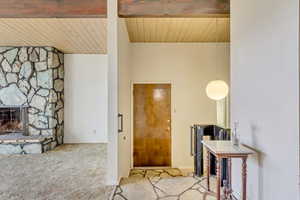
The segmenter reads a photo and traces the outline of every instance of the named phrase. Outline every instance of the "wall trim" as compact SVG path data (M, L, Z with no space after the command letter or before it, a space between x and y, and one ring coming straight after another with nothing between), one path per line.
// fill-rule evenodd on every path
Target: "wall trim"
M80 144L84 143L91 144L107 144L108 142L107 140L101 141L94 140L88 139L77 138L71 137L64 137L64 143L67 144L73 144L71 143Z
M88 140L77 138L68 138L64 137L64 143L67 144L108 144L108 143L107 139L106 141L95 141L87 139Z

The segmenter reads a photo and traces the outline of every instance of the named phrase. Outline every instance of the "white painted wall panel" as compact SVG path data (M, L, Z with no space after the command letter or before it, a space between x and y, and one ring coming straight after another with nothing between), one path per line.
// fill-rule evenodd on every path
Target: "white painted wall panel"
M119 143L118 141L119 148L119 152L118 156L119 160L119 177L128 177L131 166L131 120L130 122L131 116L131 77L132 73L131 68L131 60L132 62L131 52L132 50L131 45L129 42L128 34L126 26L124 19L120 18L118 22L118 26L119 30L118 33L119 57L118 61L119 75L119 97L118 95L119 101L119 113L123 114L123 132L119 134Z
M284 1L279 0L231 0L231 39L232 43L231 50L231 122L238 120L240 124L239 131L242 142L256 149L259 153L248 160L248 200L266 200L299 199L299 182L298 178L299 172L299 70L298 62L299 56L298 46L299 20L299 0L293 0ZM240 162L234 162L233 186L237 194L241 190Z
M98 143L107 142L107 74L107 55L77 54L65 54L65 143Z
M217 120L216 102L208 98L205 91L208 82L219 77L229 83L229 76L230 54L229 44L225 43L214 44L214 43L151 43L134 43L132 46L132 78L133 82L150 82L166 83L170 82L172 85L172 166L182 168L193 168L193 158L190 154L190 126L194 124L215 124Z

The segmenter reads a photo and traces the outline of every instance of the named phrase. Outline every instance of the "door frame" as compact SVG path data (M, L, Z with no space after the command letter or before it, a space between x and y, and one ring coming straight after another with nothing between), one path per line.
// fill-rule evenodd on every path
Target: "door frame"
M170 130L171 138L171 158L171 162L170 160L171 165L167 167L173 167L173 112L174 108L173 99L173 87L174 85L172 81L164 81L166 82L158 81L131 81L131 92L130 96L131 100L130 107L131 105L131 115L130 120L131 128L130 132L131 144L131 154L130 152L131 158L130 156L131 164L131 169L135 168L134 167L134 125L134 99L133 95L134 87L135 84L169 84L171 89L171 131ZM150 168L152 167L148 167L146 168ZM154 167L152 168L156 168L158 167ZM159 168L163 168L165 167L161 167Z

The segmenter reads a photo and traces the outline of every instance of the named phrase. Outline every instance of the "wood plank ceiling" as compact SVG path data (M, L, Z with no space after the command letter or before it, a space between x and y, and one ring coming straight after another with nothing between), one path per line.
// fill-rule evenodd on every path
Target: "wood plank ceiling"
M101 54L107 53L107 8L106 8L108 0L28 0L24 1L14 0L6 1L2 0L0 4L0 46L52 46L57 48L66 53ZM119 15L123 17L127 17L126 22L131 42L213 42L217 39L218 42L229 42L229 19L225 17L229 17L230 9L229 4L229 0L119 0ZM218 18L218 30L216 36L215 21L216 17L223 17L225 18ZM205 17L207 18L189 18L192 17ZM158 17L156 18L145 18L147 17ZM174 18L175 17L186 17L184 18ZM163 18L167 16L172 18Z
M65 53L90 54L107 54L107 22L106 18L0 18L0 46L51 46L57 48Z
M2 0L0 3L0 46L52 46L57 48L66 53L82 53L101 54L107 52L106 48L107 27L106 29L107 4L108 0L21 0Z
M129 36L131 42L217 42L230 42L230 18L127 18L126 23Z

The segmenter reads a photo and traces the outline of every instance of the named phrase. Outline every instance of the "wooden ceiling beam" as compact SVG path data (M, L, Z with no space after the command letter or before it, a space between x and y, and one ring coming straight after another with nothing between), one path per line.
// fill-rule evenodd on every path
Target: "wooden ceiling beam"
M105 18L107 15L107 0L0 0L0 18Z
M230 16L230 0L119 0L119 16L124 18L135 17L222 17L222 18Z

